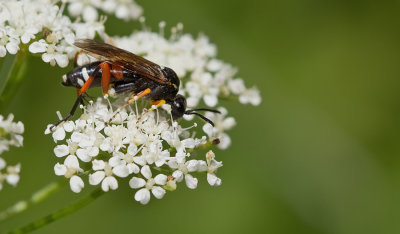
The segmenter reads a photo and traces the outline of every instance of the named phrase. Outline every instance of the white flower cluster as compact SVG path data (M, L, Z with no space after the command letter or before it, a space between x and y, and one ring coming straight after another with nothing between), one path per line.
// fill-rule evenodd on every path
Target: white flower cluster
M24 131L24 126L22 122L13 122L14 115L9 114L6 120L1 114L0 117L0 154L6 151L8 151L10 146L22 147L23 143L23 139L22 135ZM3 187L3 182L6 181L11 185L16 186L19 180L20 164L13 166L7 166L6 161L0 156L0 191Z
M200 148L210 147L215 139L213 136L196 138L193 130L195 126L183 129L176 121L171 125L168 112L162 109L138 114L131 110L129 111L122 110L114 112L110 103L106 104L103 98L99 98L95 103L91 102L85 107L81 106L84 112L77 121L68 121L61 124L50 131L50 124L45 133L50 134L58 145L54 148L55 155L60 158L65 158L63 163L57 163L54 168L55 174L70 179L70 186L72 191L78 193L84 188L85 184L82 177L88 174L88 181L90 185L99 185L105 191L118 189L119 179L130 177L129 186L133 189L138 189L133 198L144 205L149 202L151 193L158 199L162 198L166 192L175 190L178 182L185 180L186 186L194 190L199 182L192 173L201 172L207 174L207 180L210 185L217 186L221 184L221 179L217 177L215 173L222 163L215 160L215 154L210 150L204 159L195 159L193 154ZM222 126L219 130L224 131ZM108 124L111 118L112 122Z
M243 79L235 77L237 70L230 65L216 58L217 51L215 45L210 43L208 38L202 35L197 38L193 38L190 34L182 34L181 31L183 26L180 24L172 29L172 36L168 39L164 37L162 32L166 23L161 22L160 25L160 33L145 31L135 32L129 36L121 37L113 37L113 43L117 46L137 54L141 55L158 64L172 68L177 74L181 78L182 84L180 88L180 93L186 96L188 107L196 107L202 99L208 107L215 107L218 103L218 97L238 96L240 103L245 104L259 105L261 101L259 91L255 88L246 89Z
M50 63L53 67L57 64L61 67L66 67L71 59L76 55L77 48L72 45L76 38L94 38L96 33L105 38L104 27L104 18L99 21L81 22L78 20L73 20L62 14L66 3L50 0L0 0L0 57L6 56L8 51L9 54L16 54L20 49L28 47L30 52L36 54L41 54L43 62Z
M132 0L88 0L84 1L80 0L65 0L69 3L68 10L70 15L76 17L81 16L85 22L92 22L97 21L99 16L98 9L102 10L108 14L114 14L117 18L126 20L138 19L142 15L143 11L142 7L141 7Z

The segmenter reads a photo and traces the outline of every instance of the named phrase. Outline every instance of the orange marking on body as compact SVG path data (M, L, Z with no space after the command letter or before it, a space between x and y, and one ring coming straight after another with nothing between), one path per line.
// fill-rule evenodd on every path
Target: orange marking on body
M110 65L112 66L111 73L113 76L114 77L117 79L119 79L119 80L123 78L123 70L124 70L122 66L114 64Z
M78 95L80 95L84 93L86 93L86 92L89 88L91 84L92 83L94 78L91 75L86 82L84 84L79 91Z
M99 65L100 66L102 70L102 74L101 83L103 94L107 94L109 89L110 81L110 76L111 78L110 71L110 65L106 62L104 62Z

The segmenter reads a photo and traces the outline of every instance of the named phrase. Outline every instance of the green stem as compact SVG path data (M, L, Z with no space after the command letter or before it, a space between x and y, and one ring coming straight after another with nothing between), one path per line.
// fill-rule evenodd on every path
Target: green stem
M22 47L15 57L11 67L10 64L5 62L3 65L4 69L1 74L7 77L2 77L0 78L5 81L3 82L0 88L0 112L4 112L6 110L7 106L15 95L22 82L28 67L28 62L27 55L28 57L28 52L26 47Z
M66 216L75 212L89 204L105 193L100 187L92 192L87 196L76 202L70 205L51 214L50 214L22 227L11 231L8 233L27 233L31 232L60 219Z
M33 205L39 203L49 197L57 191L66 184L66 180L62 180L59 182L53 182L40 189L34 193L32 195L29 199L19 201L10 207L0 212L0 223L5 220L9 218L26 210Z

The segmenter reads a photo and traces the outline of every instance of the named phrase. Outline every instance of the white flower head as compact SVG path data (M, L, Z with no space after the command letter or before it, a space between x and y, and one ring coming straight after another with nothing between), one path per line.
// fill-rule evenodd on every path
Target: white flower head
M14 118L13 114L9 114L6 119L0 114L0 155L5 152L9 150L10 146L22 147L23 143L24 124L21 122L13 122L13 118ZM0 191L3 187L4 181L11 185L15 187L18 183L20 179L20 173L21 165L19 164L12 166L7 164L4 158L0 157Z
M160 23L160 34L147 31L136 32L129 36L108 38L102 31L102 24L96 23L99 17L95 12L97 8L110 13L115 13L117 17L127 19L132 16L127 10L127 1L96 0L80 1L70 0L68 7L71 14L84 19L80 25L74 23L68 37L59 37L52 33L50 37L32 43L30 49L45 56L49 63L63 64L61 58L55 55L70 45L77 36L82 37L93 38L96 33L115 46L141 55L158 64L172 68L180 79L179 94L184 95L187 101L187 111L181 120L172 118L174 105L168 99L163 108L157 108L146 100L147 95L139 100L133 99L131 94L119 98L116 86L106 96L81 107L84 113L76 120L63 123L45 132L52 135L56 145L53 150L57 158L66 157L63 164L57 163L55 169L56 174L70 179L71 189L77 193L84 187L83 176L88 175L89 185L101 187L103 191L115 190L119 188L121 179L130 178L129 186L136 190L134 200L147 205L152 195L161 200L167 191L174 191L177 187L177 183L184 181L188 188L195 189L199 185L195 174L206 173L208 183L212 186L219 186L222 182L216 175L218 168L222 167L222 163L215 160L215 154L210 150L206 155L206 160L198 160L196 150L205 149L220 141L218 148L225 149L232 143L227 132L237 123L233 117L227 117L227 110L220 106L216 112L206 107L216 107L219 103L220 97L229 98L233 97L243 103L259 104L261 100L258 90L246 88L242 79L236 77L237 69L216 57L216 46L210 43L208 38L202 35L197 38L182 33L183 24L179 24L173 28L171 38L165 38L163 32L166 23ZM215 126L208 123L202 128L207 136L201 135L195 130L202 118L194 118L194 112L205 120L209 119ZM80 55L77 60L79 65L97 60L87 55ZM71 53L65 53L69 59L75 50L68 49ZM108 99L108 95L118 98L112 102ZM91 25L92 30L86 30L85 25ZM134 101L133 105L127 105L128 100ZM61 43L62 40L69 43Z
M206 113L206 117L212 121L215 125L214 128L211 124L207 123L203 126L203 130L210 138L215 137L213 138L218 138L219 143L218 146L221 149L225 149L229 147L231 143L231 140L229 136L225 131L232 129L236 124L235 118L231 117L226 117L227 113L228 113L226 109L222 107L221 107L217 109L221 112L219 113Z
M129 182L130 187L134 189L137 189L142 188L136 192L135 196L135 200L143 204L147 204L150 200L150 190L155 197L160 199L164 196L166 192L164 188L160 187L166 185L167 181L167 176L163 174L159 174L153 178L152 177L152 173L149 166L147 165L142 167L141 172L142 175L145 179L137 177L133 177Z

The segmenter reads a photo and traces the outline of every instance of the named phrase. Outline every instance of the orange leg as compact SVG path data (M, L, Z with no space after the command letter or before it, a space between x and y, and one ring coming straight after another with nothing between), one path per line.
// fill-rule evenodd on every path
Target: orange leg
M78 93L78 95L82 95L82 94L86 93L86 92L89 88L94 79L93 76L90 76L88 79L81 88Z
M140 98L150 93L152 91L148 88L140 92L136 95L131 98L123 107L127 107L125 106L128 105L134 102Z
M108 93L110 82L111 75L110 74L110 65L106 62L104 62L99 65L101 67L102 71L102 76L101 83L103 94L103 95Z
M156 100L158 101L153 101L151 102L153 106L152 107L152 108L149 109L149 111L151 111L165 104L167 102L164 100ZM156 107L154 108L153 108L154 105Z

